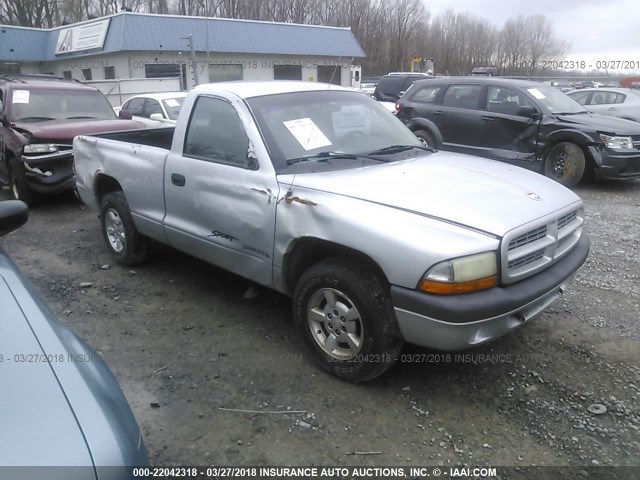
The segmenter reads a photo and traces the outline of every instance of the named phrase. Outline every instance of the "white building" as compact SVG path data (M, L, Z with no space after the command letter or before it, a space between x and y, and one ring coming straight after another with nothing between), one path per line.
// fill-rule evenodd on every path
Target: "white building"
M122 12L114 15L47 30L4 25L0 25L0 73L48 73L84 81L94 81L174 77L173 84L187 90L197 83L227 80L261 80L290 79L327 82L351 86L353 77L359 79L359 59L366 56L350 29L343 28L256 21Z

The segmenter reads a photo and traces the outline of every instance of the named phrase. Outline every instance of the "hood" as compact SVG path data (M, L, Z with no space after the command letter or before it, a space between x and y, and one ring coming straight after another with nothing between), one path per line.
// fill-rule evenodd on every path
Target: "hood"
M41 347L4 277L0 274L0 303L3 309L3 314L0 320L0 350L4 357L0 368L3 393L0 397L0 417L2 425L0 429L0 466L27 466L31 465L50 466L80 465L91 466L92 462L87 446L72 410L50 365L46 360Z
M640 123L619 118L591 113L586 114L568 115L555 115L562 122L573 127L579 126L589 130L626 136L636 135L640 135Z
M409 160L349 170L296 175L294 186L338 194L444 220L485 232L500 237L512 229L551 213L580 200L576 194L556 182L537 173L496 161L460 154L445 152L438 152ZM294 175L280 175L279 180L288 186ZM309 193L310 200L314 200L313 195Z
M58 141L72 139L78 135L89 135L114 131L139 129L144 128L144 124L131 120L112 119L114 120L101 120L63 121L57 120L37 122L13 122L14 127L22 131L29 132L32 136L40 140Z

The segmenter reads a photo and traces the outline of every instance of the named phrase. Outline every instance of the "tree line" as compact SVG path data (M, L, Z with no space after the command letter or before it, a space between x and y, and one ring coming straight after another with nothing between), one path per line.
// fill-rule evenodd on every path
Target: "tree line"
M364 76L380 75L390 71L409 70L412 57L433 58L436 73L455 75L467 75L476 66L495 66L503 75L541 75L545 61L561 58L570 46L557 38L550 22L544 15L511 17L501 29L485 18L449 10L432 17L422 0L3 0L0 4L0 23L40 28L48 28L120 12L124 8L138 12L231 18L350 27L367 55L361 62Z

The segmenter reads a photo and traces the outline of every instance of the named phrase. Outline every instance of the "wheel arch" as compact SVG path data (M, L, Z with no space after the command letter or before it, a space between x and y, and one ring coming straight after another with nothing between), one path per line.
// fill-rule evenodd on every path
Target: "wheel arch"
M103 173L99 173L96 177L94 183L94 190L97 203L99 206L106 194L119 191L124 191L121 185L115 178L110 176Z
M294 239L290 244L283 258L283 275L284 285L289 292L293 292L297 281L308 268L321 261L333 258L348 258L370 268L377 273L387 286L389 282L384 272L377 262L364 252L333 242L315 237L305 236Z
M441 147L443 143L443 138L441 133L439 129L435 123L425 118L420 117L412 119L409 125L409 129L413 132L420 130L425 130L430 133L433 137L436 143L436 147Z

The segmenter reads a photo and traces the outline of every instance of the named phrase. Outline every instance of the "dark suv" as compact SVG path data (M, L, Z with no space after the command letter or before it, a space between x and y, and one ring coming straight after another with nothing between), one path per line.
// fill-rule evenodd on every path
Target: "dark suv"
M496 159L539 171L567 186L573 186L585 175L601 178L630 179L640 178L640 123L590 113L565 94L550 86L530 81L494 78L449 77L418 81L397 102L398 117L419 137L432 147Z
M9 184L14 198L22 200L28 204L32 204L36 194L50 194L72 189L75 185L73 166L72 141L75 136L119 130L142 128L141 124L131 120L118 119L109 103L102 93L96 89L80 83L47 75L0 75L0 183Z
M374 91L374 98L379 101L383 101L396 102L411 86L415 81L430 78L427 74L417 73L406 73L398 72L383 76L379 81Z

